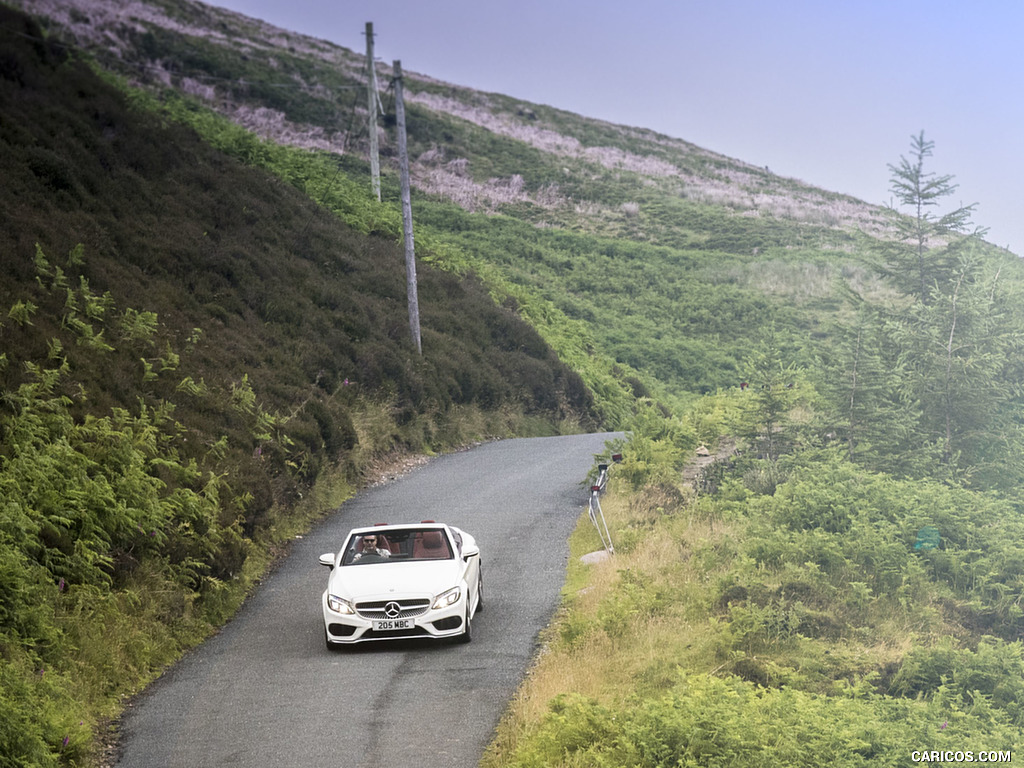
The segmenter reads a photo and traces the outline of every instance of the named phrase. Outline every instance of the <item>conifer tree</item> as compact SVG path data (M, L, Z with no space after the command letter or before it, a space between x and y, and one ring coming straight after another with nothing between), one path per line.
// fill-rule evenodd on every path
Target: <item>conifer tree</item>
M796 440L790 414L796 402L795 386L797 375L794 367L785 365L773 322L766 330L756 352L747 361L749 398L745 403L737 430L739 436L746 439L758 457L774 462L791 448Z
M905 372L893 346L886 337L884 315L857 296L856 312L851 322L838 326L829 333L833 340L828 359L819 361L818 369L822 377L821 388L828 396L833 408L834 439L841 441L848 459L875 470L909 472L907 451L920 416L920 408L912 393L902 390Z
M924 169L935 145L922 132L912 137L910 157L890 166L892 192L907 214L891 208L897 238L881 250L881 270L907 298L872 308L878 317L879 358L862 346L841 346L836 355L840 384L832 395L835 407L850 406L838 423L848 425L851 458L873 431L871 425L885 425L875 458L887 456L894 470L916 475L937 473L963 482L985 474L984 484L1012 483L1020 474L1014 462L1024 451L1014 403L1021 395L1015 368L1022 336L1018 314L1003 294L999 265L986 258L981 238L985 231L969 222L976 205L962 206L942 215L934 211L957 188L950 175L937 175ZM865 386L864 365L874 366L883 355L892 374L877 393ZM866 340L865 329L850 329L849 339ZM862 451L860 460L869 459L875 450ZM902 404L906 411L893 410Z
M945 214L936 213L935 209L959 188L951 175L939 175L925 170L925 160L933 154L934 142L926 140L922 130L918 135L911 137L910 159L902 155L898 164L890 164L890 189L899 207L890 207L891 219L897 234L897 239L885 248L882 269L902 291L924 303L931 299L932 286L948 277L953 270L959 249L966 234L980 236L984 232L979 229L969 232L975 204L959 207Z
M1019 355L1022 335L1018 314L1009 306L1000 285L998 268L984 262L974 250L963 253L949 277L931 289L928 302L917 302L890 322L890 336L899 348L901 362L907 373L903 386L905 395L921 405L920 441L938 446L941 461L952 474L964 478L995 462L1005 466L1005 458L1020 452L1020 437L1010 402L1021 395L1010 369Z

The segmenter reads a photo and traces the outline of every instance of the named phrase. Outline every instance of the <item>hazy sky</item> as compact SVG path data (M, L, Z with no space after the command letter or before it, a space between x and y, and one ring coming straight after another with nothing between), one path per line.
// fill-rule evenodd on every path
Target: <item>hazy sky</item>
M909 153L911 135L923 130L936 147L926 169L954 176L959 188L947 207L978 203L974 223L989 228L988 240L1024 256L1024 219L1018 187L1024 180L1024 147L1018 144L1024 124L1024 4L1019 0L292 0L221 0L212 3L364 53L366 21L374 22L376 59L456 84L499 93L617 123L648 128L809 183L878 204L890 201L888 164Z

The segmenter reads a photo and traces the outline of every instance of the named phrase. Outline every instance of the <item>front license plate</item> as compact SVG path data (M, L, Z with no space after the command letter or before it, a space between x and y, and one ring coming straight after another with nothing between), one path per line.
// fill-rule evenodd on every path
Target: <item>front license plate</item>
M391 631L409 629L414 628L414 623L412 619L396 619L392 620L373 620L373 631Z

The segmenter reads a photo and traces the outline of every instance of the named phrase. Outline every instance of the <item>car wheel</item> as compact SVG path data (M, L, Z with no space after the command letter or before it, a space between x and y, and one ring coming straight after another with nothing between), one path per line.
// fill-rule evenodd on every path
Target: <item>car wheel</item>
M466 644L472 642L472 622L470 608L467 604L466 615L464 621L464 630L458 639L460 643Z
M484 608L484 600L483 587L482 572L481 570L478 580L478 586L477 603L476 612L482 612Z

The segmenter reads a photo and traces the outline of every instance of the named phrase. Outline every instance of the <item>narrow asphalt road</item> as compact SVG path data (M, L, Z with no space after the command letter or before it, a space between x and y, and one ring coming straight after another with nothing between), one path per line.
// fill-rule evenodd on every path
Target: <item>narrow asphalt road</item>
M535 650L536 638L557 605L568 556L567 538L587 503L588 493L582 482L611 434L504 440L436 459L397 480L359 494L302 539L226 627L166 673L137 700L123 719L120 765L124 768L281 768L433 766L448 768L476 766ZM317 561L322 552L335 551L351 526L415 521L433 519L457 525L475 536L482 550L486 608L474 621L471 645L420 641L368 644L337 653L324 649L320 601L328 573Z

